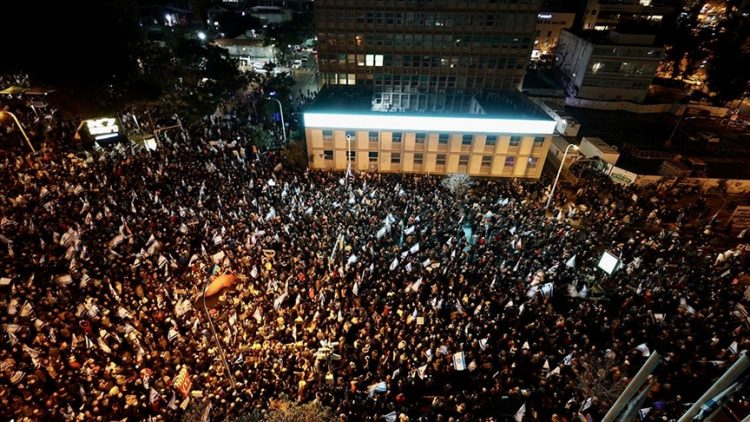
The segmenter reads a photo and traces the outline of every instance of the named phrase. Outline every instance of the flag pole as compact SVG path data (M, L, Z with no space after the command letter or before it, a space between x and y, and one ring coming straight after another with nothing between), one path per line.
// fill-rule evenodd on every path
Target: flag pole
M616 418L619 415L645 382L648 377L659 363L660 355L654 351L625 389L614 404L607 413L602 420L602 422L613 422Z
M233 389L236 385L233 375L225 357L224 352L217 335L211 318L206 304L206 291L208 287L210 279L209 277L206 277L206 281L204 285L203 292L203 296L202 301L205 313L208 320L210 329L212 333L214 339L219 350L221 359L231 383Z
M691 421L695 415L699 412L703 404L717 395L728 387L746 370L750 367L750 359L744 351L737 361L696 401L693 404L683 416L677 422L682 422Z

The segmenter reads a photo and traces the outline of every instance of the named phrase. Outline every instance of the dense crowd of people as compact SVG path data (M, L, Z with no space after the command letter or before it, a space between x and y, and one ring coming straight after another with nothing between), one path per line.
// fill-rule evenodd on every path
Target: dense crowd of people
M187 131L164 133L156 151L118 146L95 151L74 151L63 145L47 145L36 155L13 148L3 149L0 201L0 408L16 420L176 420L193 404L210 405L212 419L257 415L262 418L271 400L321 401L342 421L371 420L509 420L522 414L526 420L571 421L584 414L599 421L616 395L655 350L663 357L642 406L647 420L676 419L750 344L747 314L747 255L738 250L717 250L708 245L714 234L701 228L690 232L653 229L670 192L619 186L604 178L576 190L558 190L553 211L544 210L549 181L481 180L459 193L446 188L439 177L361 173L348 178L341 174L294 169L276 153L259 154L236 112L247 104L239 100ZM233 380L227 375L202 305L204 287L218 279L226 285L209 299L210 313ZM604 250L620 258L621 264L610 276L596 266ZM747 394L736 396L735 408L750 412ZM705 215L706 207L693 207L694 215Z

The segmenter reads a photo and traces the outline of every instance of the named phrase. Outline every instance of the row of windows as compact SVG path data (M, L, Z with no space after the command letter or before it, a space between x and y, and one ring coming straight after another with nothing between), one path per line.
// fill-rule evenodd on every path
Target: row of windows
M475 136L471 134L462 134L462 145L469 146L473 145ZM438 144L447 145L450 139L451 134L442 132L438 134ZM415 132L415 143L422 144L426 141L427 136L427 132ZM499 135L486 135L485 140L485 145L490 146L495 146ZM378 131L368 131L368 138L370 142L379 142L380 138ZM521 136L510 136L509 146L516 147L520 145L522 138ZM392 132L392 143L401 143L403 139L403 132ZM545 136L536 136L533 140L533 147L540 147L544 144ZM333 136L333 130L329 129L323 129L322 134L324 140L332 140ZM352 142L356 141L356 132L348 129L345 133L346 138Z
M517 56L504 57L491 56L487 57L467 56L437 56L425 55L371 54L321 53L319 60L320 65L356 65L360 67L384 67L443 68L468 68L491 69L520 69L524 66L517 62Z
M487 34L442 34L414 34L406 33L384 34L358 34L344 33L330 34L322 33L318 34L321 45L359 47L372 47L379 46L403 48L442 48L454 50L458 48L527 48L532 40L528 35L531 31L520 34L497 35Z
M407 25L416 26L439 27L484 26L509 26L513 25L528 26L536 23L536 15L529 13L507 13L497 14L475 13L449 13L411 12L355 11L351 9L334 9L320 10L316 15L317 20L332 23L348 23L355 22L360 25L365 24Z
M481 167L491 167L494 156L486 155L481 158ZM539 157L527 157L527 168L531 169L536 168L539 162ZM413 165L424 165L424 153L414 153ZM517 157L513 156L505 156L504 161L505 167L513 167L516 163ZM468 166L470 155L463 154L459 156L458 166ZM401 153L395 152L391 154L390 164L401 164ZM446 154L436 154L436 166L444 166L446 163ZM372 163L377 163L379 158L379 153L371 150L368 154L368 161ZM323 158L329 161L334 159L334 150L323 150ZM356 161L356 151L347 151L346 156L349 161Z
M398 75L393 76L380 74L328 73L323 71L320 75L321 82L328 85L345 85L370 84L376 87L386 87L396 92L410 93L423 92L445 89L471 89L476 88L511 89L519 83L521 76L516 74L511 77L505 74L487 78L470 76L457 78L439 76L437 80L432 77L426 82L421 78L427 75L421 75L418 80L416 75L412 75L412 79L406 82ZM394 97L393 106L398 107L408 107L408 101L402 101L400 105Z

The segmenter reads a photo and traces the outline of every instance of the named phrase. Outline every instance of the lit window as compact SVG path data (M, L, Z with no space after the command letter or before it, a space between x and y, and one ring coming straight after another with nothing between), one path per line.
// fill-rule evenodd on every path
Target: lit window
M529 157L528 159L528 163L527 168L532 169L537 167L538 163L538 157Z
M376 67L381 67L383 66L383 62L384 56L382 55L375 55L375 59L374 64Z
M592 65L592 71L593 73L597 73L603 66L604 65L600 62L597 62Z

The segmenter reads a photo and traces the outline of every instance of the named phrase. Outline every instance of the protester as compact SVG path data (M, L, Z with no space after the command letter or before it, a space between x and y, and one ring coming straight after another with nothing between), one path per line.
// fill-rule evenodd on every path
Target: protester
M0 200L0 325L0 404L9 418L35 420L176 420L192 402L211 405L212 419L264 413L272 399L319 400L344 420L509 420L521 409L526 420L574 420L580 412L600 419L607 410L600 397L587 396L593 361L609 361L602 383L622 388L654 350L664 356L644 405L648 419L677 418L750 344L743 280L747 275L747 255L710 247L711 232L659 229L655 220L675 217L651 200L656 188L623 187L602 179L574 191L560 189L551 214L544 211L548 181L490 180L477 182L467 193L456 197L433 176L328 173L295 170L276 153L256 154L241 109L248 104L237 100L187 132L164 132L156 151L118 147L97 151L73 152L70 146L47 144L37 156L11 147L3 152ZM224 273L237 276L209 300L213 322L237 386L232 389L200 300L205 283ZM596 266L604 250L620 258L621 264L610 276ZM682 218L705 216L706 207L697 205ZM48 136L73 136L60 130Z

